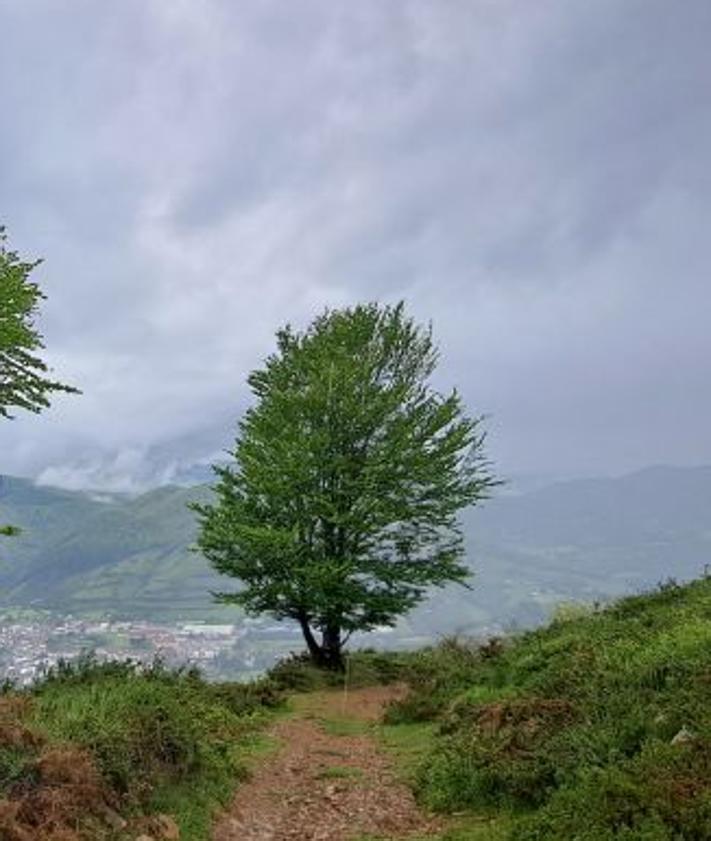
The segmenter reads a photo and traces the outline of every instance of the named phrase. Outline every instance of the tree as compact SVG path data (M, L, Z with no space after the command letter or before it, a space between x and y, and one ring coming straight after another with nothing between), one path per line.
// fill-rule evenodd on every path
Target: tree
M34 325L40 300L45 298L38 285L28 278L41 261L27 262L21 260L16 253L6 249L4 228L0 227L0 417L12 418L12 409L23 409L37 414L50 405L50 396L57 392L78 393L77 389L48 378L48 366L36 353L45 347L41 336Z
M50 395L58 392L79 393L77 389L48 378L49 368L36 353L44 347L42 337L34 324L40 301L45 297L36 283L30 281L29 276L41 261L27 262L21 260L15 252L6 249L5 229L0 225L0 418L11 419L13 409L22 409L37 413L50 406ZM0 535L11 536L18 533L18 529L12 526L1 526Z
M304 333L294 332L289 325L277 333L277 351L247 378L256 401L241 420L232 463L216 467L215 503L193 505L199 520L198 547L218 572L242 581L239 591L214 594L220 602L239 604L249 612L298 621L313 660L319 665L337 668L342 665L342 649L351 633L391 624L425 597L428 587L465 581L470 571L462 564L463 545L457 511L487 497L495 483L482 452L484 440L480 418L465 417L457 391L443 397L427 383L439 357L430 330L416 325L400 304L391 307L371 304L323 313Z

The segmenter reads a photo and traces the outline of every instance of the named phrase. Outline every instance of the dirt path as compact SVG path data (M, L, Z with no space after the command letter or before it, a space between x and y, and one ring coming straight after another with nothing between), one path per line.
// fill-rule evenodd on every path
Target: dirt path
M214 830L213 841L345 841L365 836L393 839L427 835L437 830L438 822L418 811L410 789L398 779L389 757L384 753L367 725L378 720L385 703L403 692L402 687L374 687L352 691L346 699L341 692L316 693L295 700L296 714L278 722L271 731L281 744L277 752L263 761L254 771L250 780L241 786L228 812L221 817Z

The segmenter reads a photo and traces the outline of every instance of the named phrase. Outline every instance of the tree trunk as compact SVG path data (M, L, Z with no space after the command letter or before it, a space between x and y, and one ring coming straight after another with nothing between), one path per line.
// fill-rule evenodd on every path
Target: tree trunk
M321 648L316 640L310 627L308 619L304 617L299 619L299 621L306 644L310 655L314 663L321 666Z
M321 645L316 639L307 618L301 617L299 621L306 644L313 663L321 668L336 670L343 670L341 627L335 625L329 625L323 631Z
M343 670L341 628L337 625L327 625L322 634L322 653L324 661L323 665L327 668L335 670Z

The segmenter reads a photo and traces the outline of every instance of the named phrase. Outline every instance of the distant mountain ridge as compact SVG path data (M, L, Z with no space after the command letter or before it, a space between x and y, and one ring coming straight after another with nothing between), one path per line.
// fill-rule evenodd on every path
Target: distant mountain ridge
M219 613L211 603L209 591L217 586L218 578L198 555L189 550L195 539L194 515L187 509L188 502L208 499L208 486L183 487L165 486L135 497L117 494L105 495L36 486L29 480L4 477L0 483L0 517L24 529L21 536L0 546L0 605L34 606L67 612L110 613L129 616L191 617Z
M464 521L470 559L475 570L480 570L478 601L505 599L500 615L525 622L542 620L541 610L564 598L600 600L646 588L670 577L685 580L699 576L711 561L711 466L687 468L652 467L617 478L569 480L518 495L500 496L465 514ZM537 593L533 599L519 598L522 590Z
M566 599L600 599L635 590L671 576L683 580L699 575L711 559L711 467L685 468L655 467L614 479L585 479L559 482L521 494L503 494L464 514L468 559L474 571L473 589L447 588L419 609L409 623L419 632L490 629L500 624L527 624L542 620L556 602ZM71 491L35 485L31 480L3 477L0 481L0 520L22 526L22 536L0 542L0 607L27 606L67 612L161 619L234 617L234 610L213 605L209 591L229 588L232 583L217 576L199 555L189 550L196 537L195 517L187 507L189 501L209 499L208 485L188 487L165 486L138 496Z

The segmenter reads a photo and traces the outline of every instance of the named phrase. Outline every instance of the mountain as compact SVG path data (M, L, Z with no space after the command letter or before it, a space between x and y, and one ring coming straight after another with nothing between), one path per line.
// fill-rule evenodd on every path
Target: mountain
M552 484L523 493L506 492L465 514L463 523L467 540L467 556L474 572L471 590L453 586L438 592L403 624L412 635L458 630L473 631L542 621L558 601L572 599L601 600L645 587L671 576L682 580L697 576L711 559L711 467L687 468L657 467L618 478L574 480ZM195 518L186 505L191 501L210 498L207 485L187 487L166 486L139 496L68 491L34 485L30 480L5 477L0 482L0 521L22 526L22 536L0 542L0 607L25 606L75 613L161 619L234 617L234 609L214 606L209 591L228 588L231 583L215 575L199 555L189 550L195 539Z
M566 599L601 600L643 589L670 577L684 580L698 576L711 561L711 467L686 468L652 467L618 478L584 479L561 482L526 493L503 495L465 513L464 524L470 563L477 572L472 603L497 606L492 611L499 621L528 624L543 620L554 604Z
M190 550L196 534L193 514L187 509L188 502L208 499L208 486L159 488L137 497L69 491L36 486L28 480L5 477L0 484L0 511L2 519L24 529L20 537L2 543L0 563L0 606L30 606L71 613L108 614L131 617L162 618L220 617L226 609L213 606L209 592L221 583L202 558Z

